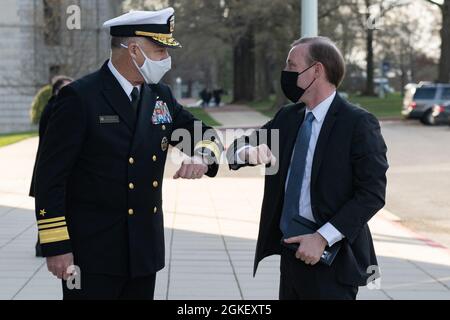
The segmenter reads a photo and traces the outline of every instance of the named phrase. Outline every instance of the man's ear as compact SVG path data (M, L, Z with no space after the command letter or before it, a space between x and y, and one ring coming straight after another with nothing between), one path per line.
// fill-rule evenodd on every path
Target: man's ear
M318 78L322 76L325 76L325 68L323 64L319 62L318 62L315 67L315 69L316 77Z
M139 51L138 47L136 43L129 43L128 47L128 51L129 51L131 57L136 61L138 60L138 51Z

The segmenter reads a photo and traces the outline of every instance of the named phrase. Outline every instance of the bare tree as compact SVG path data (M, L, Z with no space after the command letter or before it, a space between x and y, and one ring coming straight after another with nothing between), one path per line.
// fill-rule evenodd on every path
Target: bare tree
M363 0L362 2L359 0L355 0L353 3L353 9L357 12L361 12L361 17L360 21L362 30L365 30L365 34L366 66L366 86L364 91L364 95L371 96L375 95L374 79L375 63L374 50L375 34L378 29L378 24L388 12L397 7L407 5L409 1L399 0L392 0L388 1L384 0ZM377 12L373 12L375 8L378 8Z
M76 78L80 77L96 69L108 55L99 46L101 30L101 21L97 21L96 11L91 11L93 3L97 3L97 13L98 9L98 2L91 2L89 7L84 6L85 0L68 1L54 0L44 0L34 11L34 31L32 35L32 59L27 59L21 64L20 71L14 75L4 75L2 81L12 87L18 88L19 93L30 94L29 83L33 84L34 91L49 83L52 77L57 74L64 74ZM81 8L81 15L85 20L95 22L83 24L80 29L69 30L66 25L67 16L66 11L67 6L76 4ZM114 0L115 5L120 6L121 1Z
M450 0L444 0L442 4L437 2L433 0L426 0L427 2L432 4L438 6L442 14L442 24L440 32L441 38L441 51L439 65L438 81L444 83L450 82Z

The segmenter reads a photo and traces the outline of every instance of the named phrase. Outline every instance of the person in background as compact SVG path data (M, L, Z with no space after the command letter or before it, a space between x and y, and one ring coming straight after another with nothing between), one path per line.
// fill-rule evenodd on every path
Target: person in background
M60 90L65 86L71 83L73 79L67 76L61 75L53 77L51 82L52 86L52 96L45 107L41 115L39 123L39 142L33 172L29 194L30 198L35 196L34 188L35 184L35 178L36 164L39 157L41 144L46 130L49 119L51 116L55 100ZM35 253L36 257L42 257L42 250L38 239L36 243L35 249Z
M213 94L215 105L216 107L220 107L221 102L221 98L224 93L223 89L219 88L215 90L214 89Z
M212 96L211 92L207 89L209 88L204 88L200 93L200 97L202 100L202 108L204 108L209 107L209 106Z

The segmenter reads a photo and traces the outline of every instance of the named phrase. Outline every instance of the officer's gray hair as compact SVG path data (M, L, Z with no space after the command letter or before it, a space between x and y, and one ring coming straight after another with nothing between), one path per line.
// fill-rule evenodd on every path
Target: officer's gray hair
M126 45L126 46L131 42L143 43L141 42L143 38L139 37L114 37L114 35L111 39L111 48L112 50L119 49L123 48L121 44Z

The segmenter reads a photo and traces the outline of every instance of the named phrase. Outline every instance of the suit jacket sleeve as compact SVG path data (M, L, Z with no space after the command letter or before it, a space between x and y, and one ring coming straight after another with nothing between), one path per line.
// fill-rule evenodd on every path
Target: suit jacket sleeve
M352 243L357 237L361 230L367 223L385 204L385 196L387 180L386 175L388 164L386 156L387 148L383 138L378 120L372 114L365 114L358 122L354 131L352 144L351 157L353 172L354 195L352 199L346 203L336 215L331 219L330 223L337 229Z
M35 192L36 214L39 232L39 237L44 256L54 256L72 252L66 221L66 186L67 180L78 157L83 144L87 126L86 117L81 101L73 89L68 86L61 90L54 107L53 113L49 120L45 136L42 142L36 170L36 181Z
M227 154L227 158L230 170L238 170L243 167L254 166L248 163L240 163L237 158L237 151L243 147L248 146L254 147L263 144L267 144L271 150L271 143L272 145L270 131L272 130L274 121L277 119L282 110L281 108L273 119L268 122L260 128L256 130L251 134L247 136L243 136L237 139L228 147Z
M206 175L210 177L215 177L218 171L220 158L223 150L223 146L217 132L212 128L196 118L188 111L180 105L170 92L174 107L173 118L173 127L174 133L171 138L170 144L173 146L178 148L187 155L191 157L195 155L201 156L208 162L208 170Z

